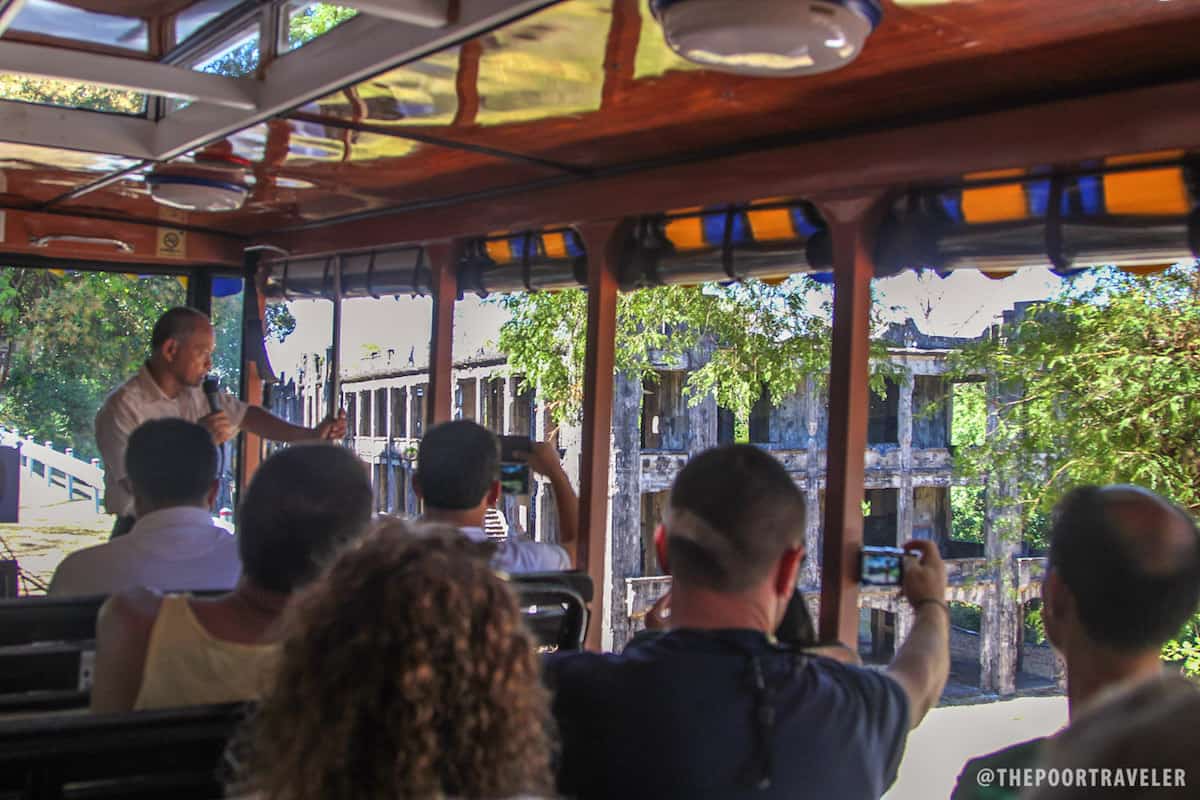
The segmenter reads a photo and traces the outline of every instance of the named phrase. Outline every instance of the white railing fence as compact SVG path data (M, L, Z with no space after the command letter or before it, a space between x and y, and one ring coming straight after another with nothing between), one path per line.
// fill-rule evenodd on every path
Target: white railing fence
M22 438L19 432L0 427L0 446L18 447L20 454L20 465L28 470L30 475L40 475L49 486L62 486L72 501L78 494L92 500L97 513L101 512L104 488L104 472L98 459L93 459L89 462L75 458L72 448L60 452L54 449L52 442L37 443L30 434ZM35 471L35 464L41 465L41 473Z

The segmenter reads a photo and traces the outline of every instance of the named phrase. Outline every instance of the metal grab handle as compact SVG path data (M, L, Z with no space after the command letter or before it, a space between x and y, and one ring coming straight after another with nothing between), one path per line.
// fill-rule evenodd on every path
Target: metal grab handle
M111 245L116 247L122 253L133 253L134 249L130 244L120 239L109 237L98 237L64 234L50 234L39 237L31 237L30 242L32 246L42 248L47 247L53 242L65 242L82 244Z

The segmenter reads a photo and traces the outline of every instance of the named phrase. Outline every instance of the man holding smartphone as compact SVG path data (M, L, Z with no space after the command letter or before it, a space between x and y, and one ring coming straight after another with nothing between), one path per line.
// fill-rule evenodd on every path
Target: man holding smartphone
M880 797L895 778L909 729L915 727L940 697L949 666L945 568L934 544L926 541L908 542L902 593L914 609L914 627L886 671L869 670L778 641L775 635L792 599L804 553L805 499L785 468L769 454L752 445L728 445L696 455L676 477L664 522L654 534L661 564L674 578L667 632L630 644L620 655L581 652L552 654L544 661L562 743L558 793L579 799L623 797L751 799Z
M472 540L487 541L484 524L488 510L494 507L502 494L500 440L491 431L469 420L456 420L431 427L421 439L413 489L424 504L423 520L453 524ZM497 569L514 574L520 573L570 570L573 562L568 550L577 540L578 512L577 497L560 463L557 450L546 442L528 442L528 450L510 447L510 458L526 462L530 470L547 478L554 496L559 526L559 544L538 542L528 539L510 537L498 543L492 562Z

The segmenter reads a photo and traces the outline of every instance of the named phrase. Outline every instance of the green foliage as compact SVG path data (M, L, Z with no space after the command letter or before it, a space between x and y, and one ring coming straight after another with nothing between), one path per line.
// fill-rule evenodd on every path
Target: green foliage
M981 628L981 608L977 605L955 602L949 602L951 625L968 631L979 632Z
M1042 611L1041 601L1030 602L1030 608L1025 612L1023 628L1025 642L1032 644L1046 644L1047 640Z
M956 451L982 446L985 442L987 417L986 410L985 385L981 382L953 383L952 392L952 408L951 443ZM986 513L986 495L984 486L980 484L975 485L950 487L950 498L952 526L951 537L956 540L976 542L984 542L984 524Z
M268 339L273 339L281 343L296 330L297 322L287 305L283 303L266 304L265 323L265 332Z
M1161 492L1194 511L1200 509L1200 330L1200 273L1195 266L1180 267L1151 278L1136 278L1114 270L1100 274L1094 284L1085 288L1070 286L1061 295L1035 308L1004 338L969 348L959 355L959 369L987 371L1004 390L997 406L995 435L963 453L962 467L976 475L999 471L1017 478L1025 514L1047 510L1069 485L1128 481Z
M310 6L301 12L291 17L288 23L288 42L294 49L322 35L338 25L356 15L355 9L324 3L318 3Z
M813 302L817 286L806 278L793 278L777 285L754 280L732 285L705 284L699 287L667 286L623 294L618 299L616 370L651 379L656 366L685 363L696 352L711 353L702 366L690 372L684 391L695 404L711 393L720 406L733 412L738 420L746 418L765 387L773 403L779 403L812 374L820 382L827 380L830 326L828 308ZM513 316L501 329L498 346L508 357L510 366L545 398L557 420L577 419L581 408L588 295L579 289L552 293L510 294L497 300ZM882 391L891 367L879 359L871 380L875 391Z
M26 102L125 114L143 114L145 109L146 96L137 92L100 87L92 84L69 81L44 79L9 73L0 75L0 98Z
M955 540L982 543L984 539L984 523L986 515L986 489L981 486L951 486L950 491L950 501L952 522L951 538Z
M31 283L38 285L38 293L27 296L25 305L7 309L6 339L12 349L10 368L0 396L0 423L34 435L37 440L52 440L57 447L72 446L81 458L98 457L93 434L93 418L106 394L135 373L147 355L152 326L163 310L184 301L184 289L173 277L138 278L125 275L97 273L68 274L58 277L45 270L0 269L4 285Z
M1028 538L1044 538L1047 515L1054 501L1072 486L1082 484L1133 483L1155 490L1195 512L1200 511L1200 265L1180 265L1150 278L1133 277L1112 268L1068 285L1058 296L1029 310L1022 321L999 338L962 351L955 366L965 374L984 371L998 390L992 433L982 445L959 451L959 466L966 475L992 475L1014 482ZM1200 627L1195 620L1166 651L1186 661L1193 673L1200 669Z

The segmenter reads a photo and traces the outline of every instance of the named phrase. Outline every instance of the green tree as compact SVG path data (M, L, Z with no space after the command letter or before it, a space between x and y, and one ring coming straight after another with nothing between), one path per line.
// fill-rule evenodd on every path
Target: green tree
M960 453L959 464L968 475L1002 474L1014 478L1027 538L1038 536L1052 503L1073 485L1124 482L1150 487L1195 512L1200 511L1200 265L1179 265L1159 275L1141 279L1111 268L1070 284L1057 297L1028 309L1022 320L1001 334L960 353L957 366L966 374L985 371L1000 389L992 432L983 443ZM1193 671L1200 671L1200 620L1194 620L1167 650L1168 657L1186 660Z
M699 287L667 286L623 294L618 299L616 369L652 380L655 365L677 363L698 349L712 352L704 365L690 373L685 388L693 403L712 393L720 406L745 419L765 389L772 402L779 403L812 375L820 382L827 380L830 327L829 306L820 302L818 285L806 278L796 277L777 284L753 280L731 285L707 284ZM587 295L579 289L559 292L503 295L497 301L513 315L501 328L498 346L508 357L510 366L532 387L537 387L558 421L577 418L581 410L587 306ZM872 386L880 392L891 369L884 359L876 358ZM884 346L877 345L875 356L884 356Z
M981 446L985 442L986 422L985 385L981 382L970 382L953 384L951 444L957 452ZM984 520L986 513L986 501L985 488L979 480L970 485L958 485L950 487L950 498L953 539L965 541L984 542Z
M12 309L5 329L11 346L7 379L0 389L0 422L61 446L72 446L81 458L98 457L93 434L93 417L107 393L134 374L148 354L151 327L164 309L184 302L184 287L173 277L139 278L121 274L87 273L56 275L46 270L2 268L3 285L37 285L39 291L26 297L25 306Z

